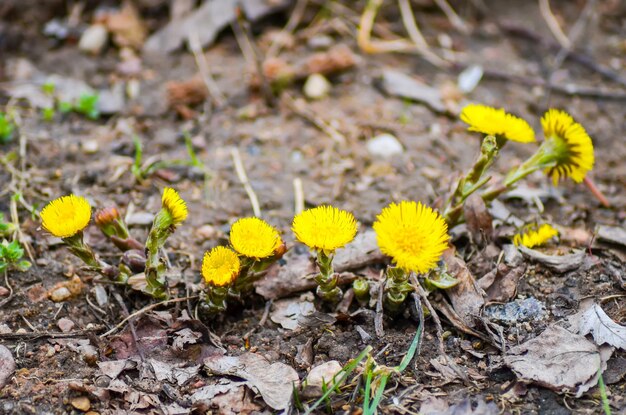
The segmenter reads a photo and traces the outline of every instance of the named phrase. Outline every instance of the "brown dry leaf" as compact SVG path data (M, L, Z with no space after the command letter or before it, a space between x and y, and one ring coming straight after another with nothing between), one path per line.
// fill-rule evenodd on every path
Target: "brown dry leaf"
M382 87L386 93L390 95L423 103L435 111L441 113L446 113L447 109L442 99L441 93L438 89L421 82L414 78L402 72L392 69L386 69L382 75Z
M455 248L450 248L443 252L443 260L447 267L448 272L460 282L456 285L446 290L446 293L450 299L453 307L456 312L466 325L471 328L475 326L474 317L480 315L480 310L484 303L485 293L478 285L462 259L455 256Z
M246 384L260 393L267 405L277 410L282 410L290 407L293 387L298 385L299 379L297 372L290 366L280 362L270 363L259 354L251 353L246 353L239 356L213 356L204 360L205 368L209 373L239 377L246 380Z
M136 49L140 49L143 45L147 35L147 30L137 11L131 2L125 1L121 10L117 13L109 14L104 22L107 28L113 35L113 40L119 47L130 47Z
M585 256L585 251L577 251L573 254L561 255L547 255L535 250L522 246L517 247L526 257L543 265L552 270L562 273L578 269L583 263Z
M463 205L463 210L466 221L467 227L471 235L474 242L481 246L482 246L491 241L493 237L493 230L492 217L488 210L482 197L475 193L468 197Z
M217 384L208 385L196 390L190 398L193 403L193 409L199 413L213 413L210 409L217 409L217 413L224 415L233 415L251 413L255 413L262 408L252 401L251 393L246 393L245 382L235 382L224 379L220 379Z
M575 392L579 396L595 384L599 368L606 369L606 361L610 356L610 349L602 350L583 336L573 333L559 326L550 326L537 337L510 349L504 358L504 362L522 379L535 382L545 387L561 392Z
M270 314L270 319L275 323L279 324L284 328L290 330L294 330L301 327L300 321L315 312L315 307L313 303L300 298L290 299L280 300L273 303L273 308Z
M307 58L305 62L297 67L296 71L299 77L303 78L313 74L318 74L327 75L347 70L351 68L357 64L357 56L351 51L349 47L343 44L339 44L330 48L328 51L316 53Z
M526 270L525 263L516 267L511 267L504 263L500 263L497 267L485 275L477 281L478 285L487 293L487 301L492 302L507 302L516 297L517 291L517 287Z
M423 402L420 407L419 413L425 415L496 415L500 413L500 411L496 404L493 402L486 403L481 397L465 398L459 403L454 405L450 405L442 399L437 397L431 396Z

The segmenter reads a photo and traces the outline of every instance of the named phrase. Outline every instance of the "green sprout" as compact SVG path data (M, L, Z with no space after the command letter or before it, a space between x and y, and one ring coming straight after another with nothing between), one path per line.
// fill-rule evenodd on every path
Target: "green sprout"
M100 113L98 108L99 96L97 93L92 94L84 93L80 95L77 103L73 106L73 110L78 113L83 115L92 120L96 120L100 117Z
M18 241L16 240L10 243L4 239L0 245L0 273L12 269L23 272L27 271L31 267L31 263L26 260L21 260L24 254L24 250Z
M0 112L0 144L5 144L11 141L13 137L14 130L14 126L5 113Z
M0 212L0 237L9 237L16 231L16 227L13 223L5 221L4 214Z

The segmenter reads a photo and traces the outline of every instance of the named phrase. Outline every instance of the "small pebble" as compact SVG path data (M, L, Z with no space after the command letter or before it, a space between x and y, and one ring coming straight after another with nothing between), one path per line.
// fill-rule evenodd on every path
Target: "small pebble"
M127 219L127 224L130 226L146 226L151 225L154 218L154 214L147 212L137 212L130 215Z
M316 100L321 99L325 97L329 94L331 87L330 83L323 75L315 73L309 76L305 82L303 89L304 93L307 98Z
M97 24L91 26L84 31L80 39L78 47L81 51L89 53L96 55L100 53L106 44L108 39L108 31L104 25Z
M82 149L85 154L93 154L97 152L99 148L98 141L96 140L86 140L81 142Z
M396 137L388 133L384 133L377 136L369 140L366 145L368 151L372 156L385 158L389 158L396 155L402 154L404 150L401 144Z
M5 297L9 295L10 293L10 292L6 287L0 286L0 297Z
M68 332L72 330L75 326L75 323L71 320L67 318L62 318L58 320L57 324L59 328L62 332Z
M210 240L216 238L218 234L218 232L213 226L209 225L204 225L200 227L195 231L196 238L197 237L201 240Z
M50 299L55 302L61 302L66 300L71 297L71 293L67 287L60 287L53 290L50 294Z
M79 410L85 412L89 410L91 406L91 404L88 398L86 397L79 397L71 399L71 404L74 408Z
M310 48L317 50L322 50L327 49L333 45L334 41L332 37L327 35L317 35L319 36L314 36L309 39L307 43Z

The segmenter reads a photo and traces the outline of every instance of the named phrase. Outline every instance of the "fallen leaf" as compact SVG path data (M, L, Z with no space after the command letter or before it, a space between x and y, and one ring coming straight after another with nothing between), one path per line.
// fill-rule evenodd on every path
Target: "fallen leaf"
M463 205L463 213L466 220L467 227L471 235L474 242L481 246L483 246L492 240L493 236L493 230L492 217L488 210L484 201L476 192L468 197Z
M598 304L593 304L583 312L580 318L578 328L578 334L585 335L590 333L597 345L607 344L626 351L626 327L618 324L611 319Z
M597 238L602 241L611 243L619 245L626 247L626 229L619 227L613 227L602 225L596 229Z
M323 363L312 368L306 378L303 394L306 398L312 398L321 396L323 392L323 386L326 385L332 384L334 376L338 374L342 369L341 364L335 360L331 360Z
M458 284L446 290L446 294L450 299L453 308L466 325L471 328L475 326L474 318L480 314L480 310L484 303L484 292L478 285L462 259L455 256L455 248L450 248L443 252L443 260L447 267L447 272L459 281Z
M532 249L530 249L524 246L519 246L518 248L523 255L530 259L543 265L552 270L562 273L578 269L583 263L586 253L583 251L576 251L572 254L562 255L547 255Z
M174 334L173 346L175 349L182 350L185 344L193 344L197 343L200 338L202 337L202 333L195 332L188 328L180 330Z
M487 293L487 301L492 302L507 302L516 297L518 285L526 270L526 265L524 264L512 268L503 262L497 265L493 270L486 274L477 281L478 285Z
M282 410L290 407L293 387L299 383L299 376L292 367L280 362L270 363L260 355L251 352L238 356L218 356L210 357L204 360L205 368L209 373L239 377L246 380L246 384L260 393L266 404L276 410Z
M299 327L299 322L302 318L310 315L315 312L315 307L313 303L308 301L304 301L299 298L297 299L290 299L280 300L273 303L273 309L270 315L270 319L274 322L281 325L284 328L290 330L294 330Z
M97 364L103 374L107 376L112 379L116 379L121 373L123 371L127 369L133 368L137 365L133 361L126 359L122 359L120 360L115 360L98 362Z
M193 409L199 413L214 413L211 409L217 409L216 413L223 415L234 415L250 413L257 413L261 408L251 400L250 393L246 393L245 382L236 382L225 379L220 379L217 384L209 385L203 387L194 392L190 399L193 404Z
M593 381L604 362L604 369L608 359L606 350L601 356L601 350L594 344L581 335L573 333L559 326L550 326L538 336L522 344L509 349L504 358L505 364L509 366L519 378L537 383L545 387L561 392L576 392L577 397L594 385Z
M116 44L121 47L129 47L139 49L143 46L147 33L146 28L133 4L129 1L125 1L121 9L116 13L112 13L106 16L105 24L107 28L113 35L113 39Z
M0 345L0 390L4 387L11 376L15 370L15 362L12 354L9 349L2 345Z
M385 257L379 249L378 246L375 232L371 229L358 234L353 241L348 244L343 248L337 251L333 261L333 265L336 271L339 272L356 269L375 263L383 261Z

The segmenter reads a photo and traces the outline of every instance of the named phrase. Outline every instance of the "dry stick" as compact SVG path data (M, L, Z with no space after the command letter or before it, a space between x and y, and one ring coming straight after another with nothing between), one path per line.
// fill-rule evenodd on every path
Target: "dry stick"
M469 34L470 30L463 20L462 20L446 0L434 0L437 5L444 13L455 28L464 34Z
M429 311L430 312L436 327L436 333L438 341L438 346L440 354L447 359L447 356L444 349L443 330L440 320L434 308L428 299L427 294L419 282L416 276L411 272L410 278L416 292L424 302Z
M569 50L566 54L566 58L604 76L606 78L621 85L626 86L626 78L621 77L620 75L609 68L598 64L589 56L573 50ZM557 51L563 50L559 44L544 38L534 32L529 31L527 28L506 22L502 23L497 23L500 29L510 35L520 37L529 40L535 44L547 49Z
M303 181L297 177L293 179L294 195L294 214L296 215L300 213L304 210L304 204L305 204L304 200Z
M266 57L274 57L278 55L283 45L281 44L284 37L291 34L295 29L301 21L305 11L308 4L308 0L298 0L292 11L288 20L285 26L271 44L266 54Z
M131 314L126 317L119 323L114 327L105 333L99 336L102 338L106 337L110 335L118 330L123 327L125 323L131 319L141 315L156 308L160 306L189 300L198 298L200 297L196 295L196 296L177 298L163 301L149 305Z
M583 87L573 84L566 85L552 85L550 90L564 95L577 96L583 98L600 99L621 101L626 100L626 93L614 90L608 91L591 88ZM503 80L529 86L547 87L547 82L543 79L511 74L507 72L489 68L485 68L484 73L485 77L496 80Z
M290 110L315 126L340 145L344 145L347 140L345 136L320 117L315 114L300 107L290 94L285 92L282 96Z
M445 67L450 65L430 50L428 45L417 25L409 0L398 0L398 2L404 26L409 36L422 56L432 64L437 67Z
M386 285L386 279L382 280L382 275L384 271L381 271L381 282L379 286L379 290L378 295L376 306L374 323L376 335L380 338L384 337L383 318L383 301L384 289Z
M8 271L6 268L4 271L4 276L5 284L8 290L9 290L9 296L1 301L0 302L0 308L1 308L6 304L10 302L13 296L13 290L11 285L9 284L8 279Z
M193 54L199 70L208 92L215 104L219 107L223 106L225 102L225 98L219 88L212 76L205 58L197 32L189 33L188 40L188 44L190 49Z
M249 180L242 162L239 150L235 146L231 150L231 154L237 175L247 194L252 206L253 211L255 216L261 218L261 211L258 199L256 194L250 184Z
M142 347L140 347L134 323L132 319L128 321L128 323L130 328L132 341L135 348L136 348L139 355L143 362L145 358ZM116 300L122 309L125 315L129 317L129 312L127 307L119 293L115 292L113 295Z
M563 49L571 50L571 43L568 37L564 33L561 28L558 22L552 12L549 4L549 0L539 0L539 9L542 17L548 26L548 27L555 38L559 43Z
M394 52L406 52L415 49L414 45L404 39L391 40L387 41L372 41L371 36L375 19L379 9L382 4L383 0L368 0L368 1L362 14L358 28L357 39L358 46L365 52L371 54L375 53Z
M611 206L609 201L608 200L601 191L590 178L586 177L582 180L586 186L602 205L607 208Z
M252 41L252 34L242 14L238 9L237 16L234 23L231 23L231 27L244 58L248 63L253 65L261 82L260 88L267 105L271 107L275 106L276 97L273 94L271 86L263 71L263 64L260 56Z

